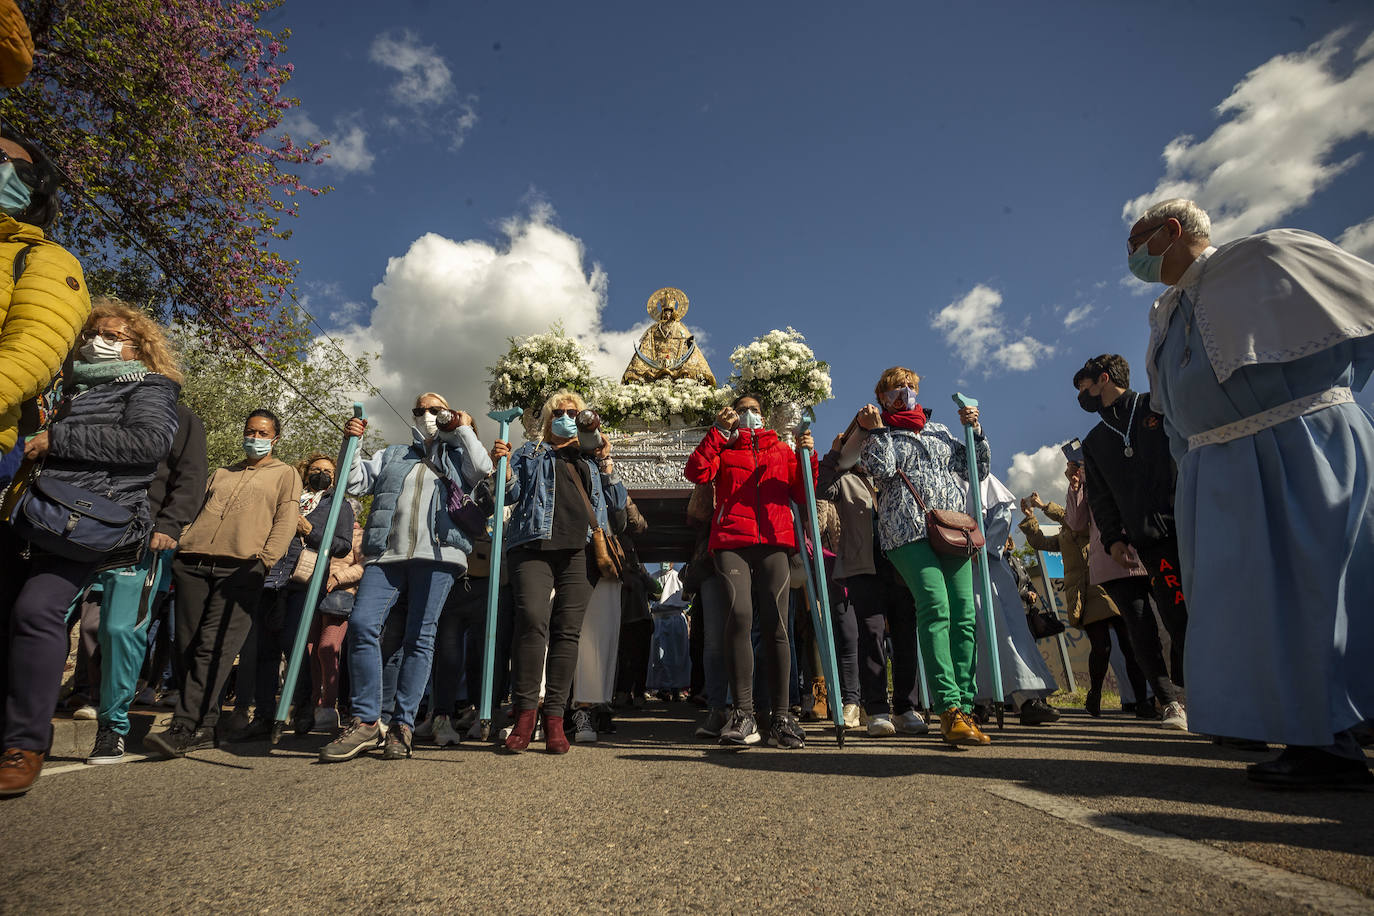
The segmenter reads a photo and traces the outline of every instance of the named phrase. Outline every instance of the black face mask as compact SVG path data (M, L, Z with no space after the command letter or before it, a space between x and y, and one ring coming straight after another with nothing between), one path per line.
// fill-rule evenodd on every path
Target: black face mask
M332 473L325 471L317 470L310 472L307 478L307 485L313 491L318 492L326 490L332 483Z
M1078 402L1080 406L1085 412L1094 413L1100 412L1103 408L1103 403L1100 395L1094 395L1085 389L1078 393Z

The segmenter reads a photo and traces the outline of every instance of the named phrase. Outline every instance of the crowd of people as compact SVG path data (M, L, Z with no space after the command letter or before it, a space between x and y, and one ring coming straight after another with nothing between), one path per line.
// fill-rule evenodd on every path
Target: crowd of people
M1136 716L1240 746L1283 745L1279 757L1249 766L1252 780L1278 786L1363 786L1373 782L1359 738L1374 709L1374 615L1359 610L1374 591L1374 424L1353 398L1374 369L1374 267L1310 233L1278 229L1213 249L1207 213L1183 199L1150 208L1127 234L1128 267L1140 279L1167 287L1150 312L1149 393L1132 389L1129 362L1115 353L1092 357L1068 380L1094 425L1066 447L1064 501L1016 497L990 473L991 447L977 406L959 409L956 429L934 422L918 401L922 378L906 366L878 372L873 399L821 457L808 430L789 438L763 426L768 404L746 391L719 413L684 467L697 546L686 567L648 571L634 549L645 528L590 406L572 390L550 394L531 442L483 441L474 414L429 391L415 398L411 438L339 467L329 454L282 461L282 420L265 406L243 417L242 460L210 471L203 421L177 399L182 375L162 329L143 310L87 294L79 263L43 235L57 210L54 172L33 143L6 135L0 142L0 438L6 487L0 535L0 795L24 794L36 781L48 750L75 617L85 633L84 710L99 721L88 764L125 760L131 705L152 700L172 709L169 725L143 740L151 755L170 759L222 743L268 741L280 706L297 734L329 733L318 759L343 763L375 750L387 761L410 757L416 741L490 740L511 754L541 743L553 755L615 729L612 708L655 688L704 707L696 737L731 748L806 746L804 721L837 704L841 723L875 738L928 733L953 746L986 746L989 711L1008 703L1023 725L1046 726L1061 715L1045 699L1057 690L1026 612L1037 600L1009 541L1017 507L1029 545L1063 555L1067 620L1091 641L1086 713L1099 717L1114 636ZM827 568L832 633L808 627L806 566L819 551ZM834 645L839 683L825 683L817 648ZM478 712L487 681L497 709L490 739ZM814 505L822 542L812 544L798 521ZM300 632L307 645L295 684L286 674ZM978 540L989 564L985 583L975 571ZM362 437L366 422L350 419L344 435ZM505 536L491 541L499 505ZM1036 511L1060 527L1046 535Z

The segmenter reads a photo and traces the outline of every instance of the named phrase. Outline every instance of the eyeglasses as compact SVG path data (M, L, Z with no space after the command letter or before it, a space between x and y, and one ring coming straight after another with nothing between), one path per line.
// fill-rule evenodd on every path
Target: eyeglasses
M13 164L17 175L27 184L32 187L37 185L37 175L33 162L23 159L15 158L0 149L0 164L8 162Z
M427 413L432 416L436 416L441 412L448 409L441 406L431 406L427 407L417 407L412 409L412 416L419 419Z
M1167 224L1167 220L1129 236L1127 242L1127 250L1128 254L1132 254L1145 241L1161 228ZM1142 242L1136 242L1135 240L1143 236Z
M123 343L127 343L136 345L137 339L130 336L122 335L116 332L110 331L100 331L93 329L82 330L80 337L83 341L88 342L98 337L110 344Z
M556 409L552 411L551 416L553 418L557 418L561 416L575 419L580 412L579 408L570 408L566 409Z

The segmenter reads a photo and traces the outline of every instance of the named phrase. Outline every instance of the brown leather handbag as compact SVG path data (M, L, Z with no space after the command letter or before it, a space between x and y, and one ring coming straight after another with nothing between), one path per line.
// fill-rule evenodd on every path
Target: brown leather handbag
M625 556L621 546L613 533L605 531L597 523L594 509L580 475L576 471L572 471L572 476L588 510L592 528L592 549L601 576L610 579L621 580L624 574Z
M929 510L919 492L903 470L897 470L919 506L925 514L928 541L934 552L941 555L968 558L976 554L985 544L985 539L975 520L967 513L951 510Z

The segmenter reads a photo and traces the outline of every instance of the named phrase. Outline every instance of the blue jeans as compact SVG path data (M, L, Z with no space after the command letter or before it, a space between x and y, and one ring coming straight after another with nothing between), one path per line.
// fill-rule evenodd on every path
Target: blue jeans
M416 713L430 677L437 621L459 569L453 565L422 559L366 566L349 622L349 656L352 714L368 724L381 719L383 663L381 641L383 627L391 607L404 595L406 602L405 632L397 681L394 709L390 710L392 722L413 727Z

